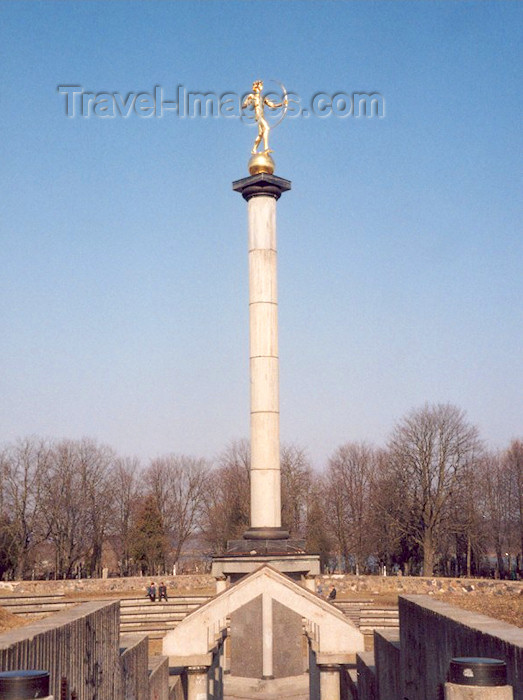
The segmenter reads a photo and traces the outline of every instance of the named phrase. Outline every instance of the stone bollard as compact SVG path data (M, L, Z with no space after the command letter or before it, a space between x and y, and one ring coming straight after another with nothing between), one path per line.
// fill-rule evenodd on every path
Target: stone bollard
M316 589L315 576L313 575L307 575L304 577L304 583L306 588L312 592L316 593Z
M217 594L222 592L222 591L226 590L227 586L227 581L226 576L222 575L221 576L217 576L215 577L216 585L216 592Z
M464 657L451 659L449 671L449 682L445 683L445 700L513 700L513 694L512 687L507 685L507 678L506 663L502 660L486 658L471 658Z
M26 700L36 698L43 700L53 700L49 693L49 672L41 670L16 670L0 672L0 698L3 700Z
M187 668L187 700L208 700L208 666L191 666Z

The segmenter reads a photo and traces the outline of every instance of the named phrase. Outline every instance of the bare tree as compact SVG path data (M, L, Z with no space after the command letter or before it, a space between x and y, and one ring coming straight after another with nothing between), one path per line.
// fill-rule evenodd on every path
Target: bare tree
M218 458L216 467L208 476L208 484L204 493L203 530L206 541L214 552L221 553L225 551L227 545L227 541L240 538L249 527L250 477L250 445L248 439L231 442Z
M328 514L326 505L328 498L327 494L328 490L325 477L316 473L312 472L307 496L306 530L305 534L306 542L306 550L312 553L319 554L321 568L324 571L328 565L330 554L334 546L332 534L327 522Z
M282 524L290 533L294 537L304 537L306 533L307 511L308 497L311 484L312 470L304 449L293 445L283 445L280 452L281 475L282 519Z
M51 455L49 475L43 495L43 500L50 541L55 548L55 576L67 578L72 576L76 565L84 559L88 550L88 536L89 526L87 509L83 491L84 483L77 446L74 441L64 440L54 445Z
M423 548L423 572L427 577L433 574L438 537L442 527L448 520L449 512L448 507L450 497L456 489L460 478L478 457L480 446L477 429L466 422L464 412L454 406L448 404L431 406L427 405L410 413L395 427L389 445L393 471L402 486L405 500L409 504L413 517L410 524L412 537Z
M16 443L5 448L0 456L0 471L2 478L1 495L5 517L4 519L5 541L10 543L11 551L11 560L16 562L14 574L16 578L23 578L28 569L31 554L47 535L43 513L42 493L48 477L50 447L46 441L31 437L20 440Z
M102 548L106 537L112 513L114 495L113 480L113 470L116 460L116 455L110 447L98 444L94 441L86 438L77 443L78 461L81 477L87 528L86 537L88 541L88 556L87 569L89 574L94 577L101 575Z
M152 495L162 516L164 528L170 539L173 550L173 563L177 562L183 547L190 536L196 533L199 529L206 479L209 469L208 465L205 460L186 456L171 455L154 459L144 474L144 479L148 493Z
M372 515L369 522L369 535L373 544L373 548L380 562L389 569L398 566L405 575L409 575L418 568L420 563L419 552L419 547L410 536L412 515L411 510L405 500L403 489L392 467L389 453L385 450L378 450L376 456L376 465L370 490L370 508Z
M515 490L516 482L511 467L510 450L503 453L499 451L487 453L482 463L481 481L483 500L482 505L488 531L490 544L494 550L496 558L496 574L502 578L506 575L505 554L517 553L519 543L515 536L518 531L516 527L516 502L517 498Z
M370 508L370 492L376 468L376 450L364 443L348 443L338 448L329 461L327 471L328 490L327 495L327 514L334 538L336 540L344 568L348 570L350 560L354 557L354 564L357 573L364 567L372 550L369 536Z
M111 532L114 537L116 551L119 563L120 574L124 576L131 575L132 571L131 554L132 547L133 527L136 518L137 504L141 494L140 484L138 477L140 466L138 459L121 458L116 461L112 473L113 508L112 513Z
M464 573L469 577L473 574L473 564L476 574L479 569L487 548L487 542L483 502L482 470L483 456L465 467L457 482L453 491L449 496L448 510L449 514L447 525L441 535L447 537L448 551L445 571L447 575L460 575ZM456 563L456 571L451 571L449 560L452 549L453 543Z
M503 460L506 467L509 484L510 504L509 509L511 521L511 531L514 536L514 550L516 554L517 562L517 568L521 571L523 568L523 440L513 440L503 456Z

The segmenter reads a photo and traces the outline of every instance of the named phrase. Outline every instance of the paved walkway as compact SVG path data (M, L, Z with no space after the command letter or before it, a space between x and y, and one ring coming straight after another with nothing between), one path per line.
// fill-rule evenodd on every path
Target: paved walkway
M234 677L227 674L224 678L224 700L309 700L309 676L307 672L298 676L271 680L265 680Z

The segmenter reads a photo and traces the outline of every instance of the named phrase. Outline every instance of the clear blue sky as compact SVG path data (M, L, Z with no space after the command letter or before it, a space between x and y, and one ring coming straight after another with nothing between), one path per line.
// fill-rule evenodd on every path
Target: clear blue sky
M244 176L254 131L238 119L161 117L67 118L59 85L81 85L86 92L151 92L157 84L171 100L180 84L190 91L247 92L254 78L276 78L305 101L317 92L380 92L386 104L385 118L297 118L285 120L271 135L278 175L292 180L293 189L278 202L281 405L281 440L305 447L318 468L342 442L362 439L382 445L397 419L426 402L450 402L462 407L490 446L501 447L523 432L523 257L521 229L522 4L493 2L251 2L4 2L0 4L0 228L2 271L0 282L0 444L28 434L76 438L87 435L143 460L169 451L211 457L232 440L248 436L249 411L246 205L230 183Z

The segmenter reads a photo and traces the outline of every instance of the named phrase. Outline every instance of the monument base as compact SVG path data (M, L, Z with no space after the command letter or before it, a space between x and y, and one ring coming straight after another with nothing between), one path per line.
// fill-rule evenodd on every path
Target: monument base
M245 575L251 573L264 564L268 564L283 573L298 581L307 576L315 576L320 574L320 560L319 555L305 553L305 541L298 539L266 539L243 539L228 541L227 552L223 555L213 557L211 571L212 575L218 578L226 578L229 583L234 583Z
M248 531L243 534L243 540L287 540L289 537L289 532L281 527L251 527Z

